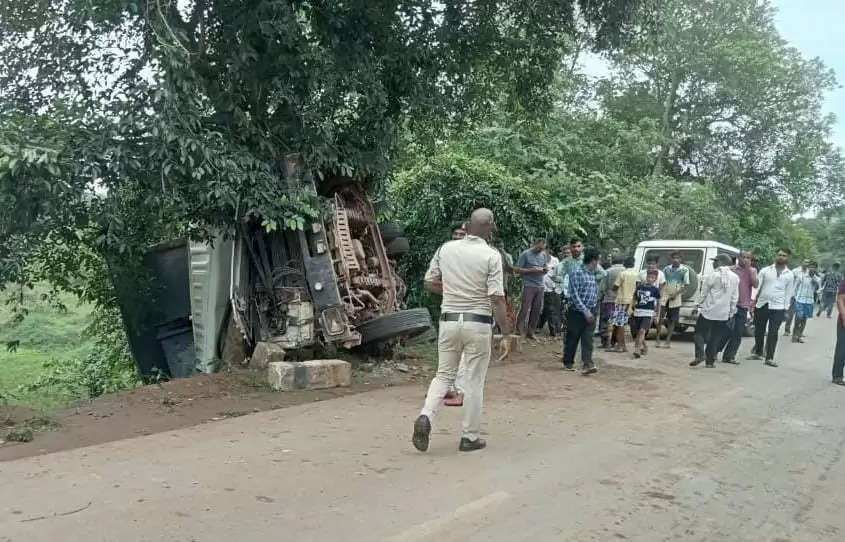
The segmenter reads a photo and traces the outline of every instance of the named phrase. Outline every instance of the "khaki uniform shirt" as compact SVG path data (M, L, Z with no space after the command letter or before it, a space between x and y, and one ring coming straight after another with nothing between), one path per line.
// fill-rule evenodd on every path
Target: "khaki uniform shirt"
M443 294L441 311L445 313L470 313L482 315L492 315L490 296L504 296L504 290L502 266L502 259L498 251L492 248L482 239L468 234L464 239L447 242L435 253L425 277L426 281L441 279L443 286Z

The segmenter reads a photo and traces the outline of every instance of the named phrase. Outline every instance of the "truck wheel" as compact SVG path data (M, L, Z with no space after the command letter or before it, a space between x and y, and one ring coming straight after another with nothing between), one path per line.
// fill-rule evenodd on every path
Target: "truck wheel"
M379 225L379 228L383 242L387 245L394 240L404 235L404 228L401 224L394 222L387 222Z
M398 237L389 243L385 248L387 256L394 258L406 254L410 249L409 242L406 237Z
M372 319L357 326L357 331L362 335L361 344L384 341L398 337L413 337L421 334L433 327L430 315L426 308L415 308L391 313Z

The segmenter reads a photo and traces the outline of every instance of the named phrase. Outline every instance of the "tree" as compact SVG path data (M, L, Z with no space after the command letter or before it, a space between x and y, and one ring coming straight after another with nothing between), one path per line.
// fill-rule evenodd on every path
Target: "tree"
M658 15L657 32L628 41L612 55L618 78L606 86L605 104L613 116L633 122L645 117L660 122L662 140L653 164L654 174L667 173L680 179L713 184L735 212L750 212L749 202L779 200L798 210L841 194L841 158L829 141L833 119L824 115L821 109L826 91L836 87L833 73L818 59L805 59L779 36L773 22L773 9L767 0L671 0L664 3Z
M116 2L65 1L42 4L15 0L3 4L4 35L0 55L0 203L21 211L0 221L0 283L26 278L25 260L49 237L59 234L69 247L84 242L100 254L138 253L152 228L131 229L135 226L158 224L163 230L203 237L216 228L228 229L244 220L260 220L267 229L302 227L304 217L317 215L319 206L279 181L280 164L286 152L300 152L320 176L341 175L377 180L385 178L396 151L398 127L403 124L424 140L432 140L450 126L460 126L485 115L491 102L505 97L511 109L539 112L549 105L548 89L571 31L576 7L596 36L596 48L612 47L633 28L630 20L644 2L613 0L561 0L528 4L514 0L448 1L421 0L395 1L250 0L246 2L131 0Z
M410 303L423 302L422 279L432 255L442 243L449 240L452 224L466 220L474 209L485 206L493 211L498 227L498 237L509 251L529 245L533 237L539 235L551 235L576 228L573 218L558 212L552 203L552 195L543 187L514 175L501 165L481 157L472 156L461 150L448 148L434 155L422 158L411 167L398 173L388 187L389 217L404 224L412 249L402 262L403 270L411 295Z

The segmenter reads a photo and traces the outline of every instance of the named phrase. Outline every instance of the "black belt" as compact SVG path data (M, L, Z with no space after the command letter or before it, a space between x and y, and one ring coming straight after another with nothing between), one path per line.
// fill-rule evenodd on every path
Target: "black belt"
M450 322L459 321L463 317L463 322L474 322L488 324L493 324L493 320L492 316L473 314L475 313L441 313L440 321L452 321Z

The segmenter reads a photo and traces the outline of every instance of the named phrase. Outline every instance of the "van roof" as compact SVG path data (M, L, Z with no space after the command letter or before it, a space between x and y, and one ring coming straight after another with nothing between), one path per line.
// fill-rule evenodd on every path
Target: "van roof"
M639 243L638 248L672 248L676 249L691 248L720 248L735 253L739 253L739 249L729 245L710 240L652 240Z

